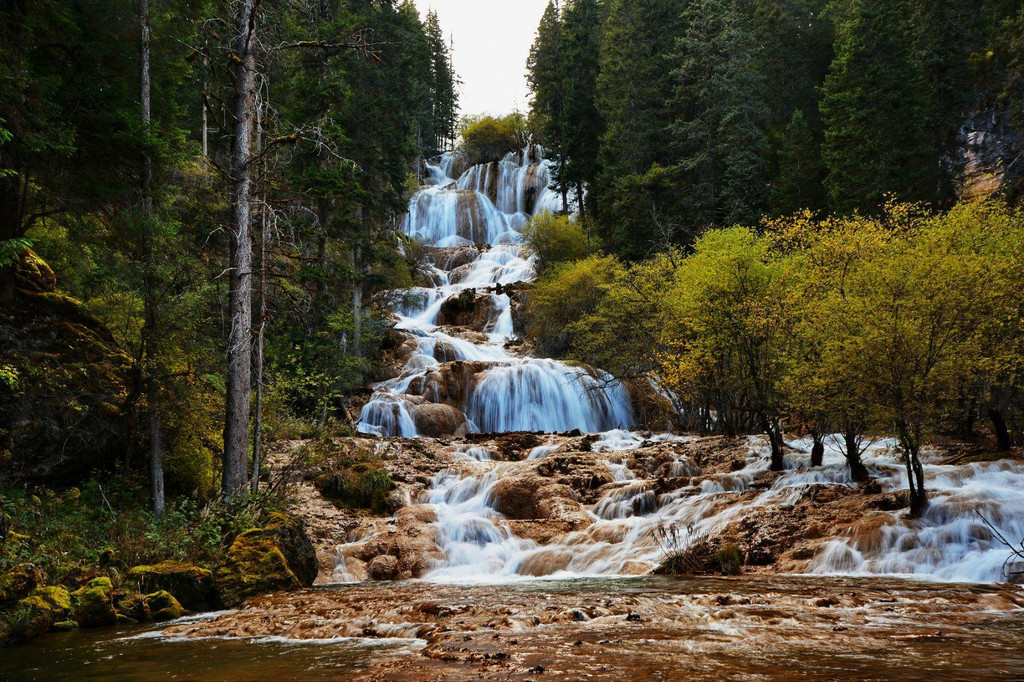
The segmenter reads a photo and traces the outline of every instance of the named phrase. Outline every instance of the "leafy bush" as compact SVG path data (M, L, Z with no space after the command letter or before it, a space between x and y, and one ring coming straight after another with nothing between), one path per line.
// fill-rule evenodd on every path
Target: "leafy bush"
M473 165L498 160L509 152L516 151L524 148L530 143L531 137L526 118L523 114L516 112L503 117L484 116L465 119L462 124L461 141L458 150L467 165Z
M322 471L315 479L316 486L324 496L337 504L354 509L370 509L380 513L386 511L388 506L387 500L389 493L395 489L396 485L384 467L382 460L369 450L356 449L340 452L330 439L321 439L308 446L302 456L308 466Z
M545 273L537 282L531 294L526 312L530 335L536 338L542 351L555 356L565 356L572 344L572 324L595 310L604 298L608 288L621 270L621 264L612 256L592 255L586 259L558 264Z
M117 474L101 479L94 477L78 488L61 491L43 489L34 494L22 488L0 488L0 512L11 516L12 532L7 542L0 544L0 573L22 562L34 564L47 574L52 583L74 583L77 578L101 567L107 570L123 570L136 565L171 560L208 567L218 564L229 541L240 532L260 525L268 513L282 509L285 503L279 490L230 501L218 500L205 505L188 498L170 499L163 518L154 518L148 509L149 494L139 482Z
M545 212L531 220L523 231L525 242L537 256L539 270L543 271L559 263L585 259L588 254L588 238L580 223L564 215L557 215Z

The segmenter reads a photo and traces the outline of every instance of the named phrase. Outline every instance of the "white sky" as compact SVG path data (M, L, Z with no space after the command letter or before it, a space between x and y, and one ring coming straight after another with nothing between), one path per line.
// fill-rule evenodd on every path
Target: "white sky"
M509 113L518 108L524 112L528 107L528 91L525 78L525 64L547 0L413 0L423 16L431 8L436 11L446 36L454 39L454 67L463 82L460 103L461 114L468 115L486 113L498 115Z

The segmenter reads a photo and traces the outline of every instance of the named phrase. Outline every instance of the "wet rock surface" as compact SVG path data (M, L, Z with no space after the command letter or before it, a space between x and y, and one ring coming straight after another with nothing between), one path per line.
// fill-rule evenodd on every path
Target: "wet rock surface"
M367 668L351 672L345 679L363 680L578 679L749 679L751 675L774 679L826 679L836 675L866 679L933 679L958 677L968 669L972 679L1009 679L1024 674L1017 638L1024 627L1024 595L1018 590L990 587L833 578L748 577L743 579L694 579L590 580L493 586L446 586L418 582L334 587L255 599L244 610L170 628L165 634L175 637L258 637L270 635L298 640L331 640L342 637L421 640L426 647L399 657L382 656Z

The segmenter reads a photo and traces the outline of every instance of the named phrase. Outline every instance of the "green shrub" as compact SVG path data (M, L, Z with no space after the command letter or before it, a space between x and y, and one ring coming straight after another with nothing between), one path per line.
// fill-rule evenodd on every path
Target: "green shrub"
M524 241L536 255L538 263L538 270L542 271L559 263L585 259L588 254L588 237L580 223L564 215L557 215L545 212L531 220L524 230Z
M529 334L536 339L542 352L554 356L563 356L569 351L572 341L572 325L596 310L605 296L608 288L622 270L621 264L612 256L593 255L581 260L557 264L551 268L537 281L529 297L526 313Z
M368 451L357 449L340 452L330 439L322 439L309 445L303 453L302 458L309 466L318 468L322 473L316 477L315 484L323 495L336 504L355 509L368 509L383 513L388 508L387 497L396 487L380 458Z
M722 547L718 541L710 537L705 533L695 532L692 524L684 534L675 526L662 526L656 532L656 537L664 553L664 559L654 572L660 575L700 575L715 574L734 575L739 574L742 563L741 550L734 544L728 544Z

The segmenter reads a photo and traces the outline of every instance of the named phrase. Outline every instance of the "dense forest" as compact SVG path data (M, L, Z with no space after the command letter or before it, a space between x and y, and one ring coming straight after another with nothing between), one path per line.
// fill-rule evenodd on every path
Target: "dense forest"
M769 434L775 468L782 469L785 431L810 432L818 444L825 433L843 432L851 471L865 478L859 455L870 434L897 433L905 453L912 505L920 513L927 499L918 454L929 434L945 433L974 439L976 424L988 421L1000 449L1008 450L1022 429L1019 330L1021 212L1013 206L1021 194L1022 62L1023 8L1012 2L761 1L697 0L690 2L549 2L527 63L533 96L530 124L558 159L556 175L566 210L578 209L579 221L553 217L534 221L526 234L543 271L529 306L528 328L549 354L595 364L625 381L654 379L653 405L667 401L670 424L682 430ZM996 151L977 149L977 135Z
M1016 145L1016 153L1005 150L1005 167L1013 166L1020 147L1022 80L1021 44L1024 18L1019 2L996 0L957 2L900 2L881 0L642 0L637 2L584 0L548 4L529 59L533 126L561 162L557 181L574 195L587 194L583 205L609 249L628 258L641 258L666 245L688 245L705 227L755 223L763 215L784 215L802 209L845 213L876 211L890 197L949 208L964 185L968 131L990 132L993 144Z
M77 0L14 0L0 5L0 645L24 643L46 632L168 621L325 580L343 583L290 602L291 596L181 626L198 638L280 636L318 639L433 639L423 655L441 661L545 673L548 653L497 652L499 631L519 632L540 617L494 619L500 608L432 584L630 575L907 574L984 583L1024 577L1020 486L1024 412L1024 7L1020 0L549 0L524 65L531 107L503 115L459 111L461 83L439 15L407 0ZM663 607L598 613L571 587L543 611L575 652L592 620L612 629L663 620ZM883 589L861 603L844 582L821 600L815 586L770 584L764 594L790 590L798 609L896 604ZM475 618L488 638L484 656L462 645L432 648ZM712 609L750 603L719 593L703 599ZM347 582L392 582L350 599ZM690 639L667 629L646 642ZM1020 609L1019 596L986 610L980 612ZM522 615L541 601L526 588ZM829 637L851 629L814 626Z
M358 1L295 3L260 9L249 18L229 14L217 3L138 4L133 2L9 3L0 16L0 87L6 94L1 103L0 245L6 266L28 245L56 271L60 291L80 301L80 312L98 318L125 356L116 376L87 376L103 362L60 367L7 356L0 441L7 472L28 478L52 474L55 441L69 454L58 472L69 480L120 460L131 469L163 454L173 490L209 496L220 483L220 451L227 446L225 490L245 487L250 383L255 387L256 446L291 419L320 428L344 412L344 396L366 385L387 326L369 302L377 292L410 282L410 266L395 237L418 156L435 154L453 143L457 102L449 48L433 13L423 22L411 3ZM125 421L103 418L103 400ZM224 406L239 413L224 426ZM76 417L62 413L68 402L75 406Z

